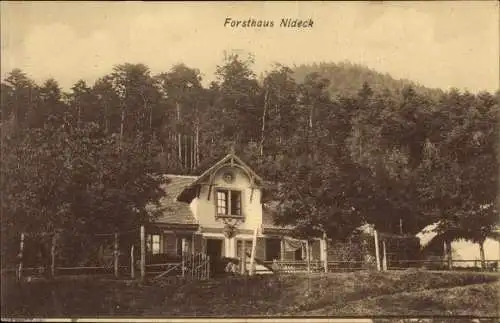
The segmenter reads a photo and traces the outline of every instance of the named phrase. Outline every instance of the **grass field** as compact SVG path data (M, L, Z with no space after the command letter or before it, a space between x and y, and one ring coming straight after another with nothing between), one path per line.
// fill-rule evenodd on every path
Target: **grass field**
M489 317L499 317L499 275L464 272L437 272L410 270L381 273L377 272L363 272L308 276L304 275L265 275L250 277L233 277L214 279L209 281L168 284L164 282L143 285L133 282L98 279L90 277L84 278L60 278L54 281L35 281L22 283L6 280L2 281L2 317L90 317L101 316L254 316L270 315L287 316L291 315L348 316L397 315L467 315Z

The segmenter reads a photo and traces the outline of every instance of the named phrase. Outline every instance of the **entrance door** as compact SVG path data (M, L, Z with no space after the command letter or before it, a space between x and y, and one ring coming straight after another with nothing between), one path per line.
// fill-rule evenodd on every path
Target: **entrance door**
M223 240L221 239L207 239L206 242L206 253L213 259L218 259L222 258L222 246Z
M280 260L281 258L281 239L275 238L270 238L265 240L266 242L266 261Z
M222 252L223 240L221 239L207 239L206 242L206 252L207 254L210 258L210 270L212 275L220 270L220 268L216 268L217 264L219 264L222 257Z

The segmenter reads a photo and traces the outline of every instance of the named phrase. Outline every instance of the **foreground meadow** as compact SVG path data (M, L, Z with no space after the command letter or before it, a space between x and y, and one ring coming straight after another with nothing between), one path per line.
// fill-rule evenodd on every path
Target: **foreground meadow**
M200 282L160 282L142 284L132 281L120 281L90 277L61 277L53 281L41 280L19 283L5 279L2 285L2 317L53 317L154 316L158 317L181 316L287 316L291 315L310 316L349 316L426 315L498 317L499 291L500 286L499 275L495 274L463 272L434 272L419 270L408 271L339 273L313 276L299 275L265 275L250 277L229 277Z

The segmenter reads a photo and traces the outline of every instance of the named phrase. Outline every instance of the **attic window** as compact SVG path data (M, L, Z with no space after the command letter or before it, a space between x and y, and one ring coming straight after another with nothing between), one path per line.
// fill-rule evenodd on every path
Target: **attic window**
M242 216L241 207L241 192L236 190L226 190L218 189L216 192L217 200L216 198L217 215L220 216L238 216L238 217Z

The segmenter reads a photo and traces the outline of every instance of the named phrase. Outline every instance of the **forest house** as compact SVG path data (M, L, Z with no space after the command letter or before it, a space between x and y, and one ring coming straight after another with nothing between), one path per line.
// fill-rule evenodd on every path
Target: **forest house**
M289 228L274 224L272 213L277 211L271 207L263 205L261 198L267 186L264 180L239 158L231 152L199 176L167 175L169 182L165 188L166 194L161 202L164 209L162 216L157 219L153 225L147 228L148 236L148 251L153 254L166 254L174 257L187 253L206 253L212 258L230 257L240 259L242 250L246 250L246 255L250 255L255 231L257 228L256 249L256 261L268 261L279 260L283 261L304 260L307 254L305 244L293 239L289 235ZM325 255L321 252L323 241L315 238L309 246L310 260L323 260Z

